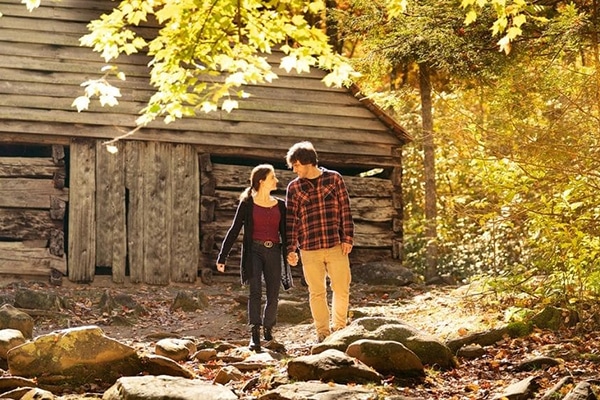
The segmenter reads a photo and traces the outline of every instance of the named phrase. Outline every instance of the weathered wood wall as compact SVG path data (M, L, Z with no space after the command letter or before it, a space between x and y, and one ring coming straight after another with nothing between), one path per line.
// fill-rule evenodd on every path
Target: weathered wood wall
M195 282L197 277L199 242L199 181L198 156L193 146L134 141L118 144L120 151L112 155L97 141L90 139L73 139L70 148L72 165L70 179L72 188L69 207L69 279L76 282L93 282L97 267L109 267L114 282L122 283L128 274L131 282L164 285L174 282Z
M351 206L355 223L355 246L351 255L351 263L358 264L393 257L394 243L401 243L402 231L394 232L394 228L402 225L396 220L401 217L401 209L395 200L396 196L394 186L390 180L371 177L344 176L351 200ZM225 235L233 219L240 194L248 185L252 167L235 165L213 164L205 157L201 159L202 182L201 187L201 250L200 267L213 269L218 252ZM227 274L238 274L242 236L241 234L230 255L228 263ZM292 171L276 169L276 174L279 180L279 189L274 195L284 198L286 185L297 176Z
M0 274L24 278L48 277L53 269L65 275L67 270L64 244L65 234L64 225L65 213L69 192L65 185L64 150L60 146L53 149L53 157L0 157Z

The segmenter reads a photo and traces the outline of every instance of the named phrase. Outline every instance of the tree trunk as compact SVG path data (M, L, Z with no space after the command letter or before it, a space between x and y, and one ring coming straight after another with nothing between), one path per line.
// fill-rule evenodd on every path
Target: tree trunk
M435 169L435 153L433 125L432 104L431 96L432 92L432 88L430 78L430 73L428 65L421 63L419 66L419 82L422 112L422 118L424 162L425 192L425 236L427 240L426 255L426 265L425 278L428 281L437 276L437 229L436 224L437 212L436 205L437 201Z
M599 39L597 30L592 30L592 39L593 46L594 64L596 72L596 103L598 108L600 109L600 75L598 72L600 69L600 62ZM599 9L600 7L598 0L593 0L593 7L592 20L593 26L597 26L600 21Z

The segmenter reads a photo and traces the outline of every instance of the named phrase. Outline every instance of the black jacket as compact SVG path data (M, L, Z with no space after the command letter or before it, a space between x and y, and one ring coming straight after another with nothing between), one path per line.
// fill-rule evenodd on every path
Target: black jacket
M250 276L252 256L251 256L253 224L252 211L254 203L253 199L250 195L248 198L239 202L232 224L228 231L222 244L220 252L217 259L218 263L226 264L227 258L243 226L244 232L240 270L241 280L242 284L247 284ZM284 200L277 198L279 208L281 217L279 225L279 232L281 244L282 264L282 284L284 289L287 290L293 286L292 276L290 267L286 260L287 243L286 224L286 208Z

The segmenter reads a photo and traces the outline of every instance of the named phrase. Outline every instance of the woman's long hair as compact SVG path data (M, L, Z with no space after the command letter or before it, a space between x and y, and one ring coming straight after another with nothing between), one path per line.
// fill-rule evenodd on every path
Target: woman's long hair
M260 182L266 178L270 172L274 172L274 167L269 164L260 164L253 168L251 172L250 179L250 186L243 191L240 196L240 200L243 201L247 200L253 193L253 192L257 192L260 186Z

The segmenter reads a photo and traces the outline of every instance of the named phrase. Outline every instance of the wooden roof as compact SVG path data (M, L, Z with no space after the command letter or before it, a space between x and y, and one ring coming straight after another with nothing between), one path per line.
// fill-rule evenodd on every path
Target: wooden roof
M98 54L79 45L79 38L87 32L86 24L114 7L115 3L107 0L44 0L40 8L31 12L14 0L0 0L0 11L4 16L0 18L0 142L68 144L71 138L80 137L111 139L135 127L135 119L153 91L148 82L147 57L139 54L118 59L119 68L128 75L126 81L116 83L122 94L117 107L100 107L95 100L89 110L80 113L71 105L74 99L83 93L82 82L99 77L103 61ZM410 139L406 131L374 104L356 97L357 88L343 89L326 87L321 80L325 73L314 68L310 74L299 75L274 68L280 78L267 85L250 86L246 89L253 96L240 102L240 108L231 112L219 111L184 119L168 125L157 121L134 135L131 139L194 144L203 152L225 156L236 156L242 154L246 157L269 160L276 156L281 160L290 145L300 140L310 140L316 145L321 161L326 160L328 164L362 166L399 166L398 149Z

